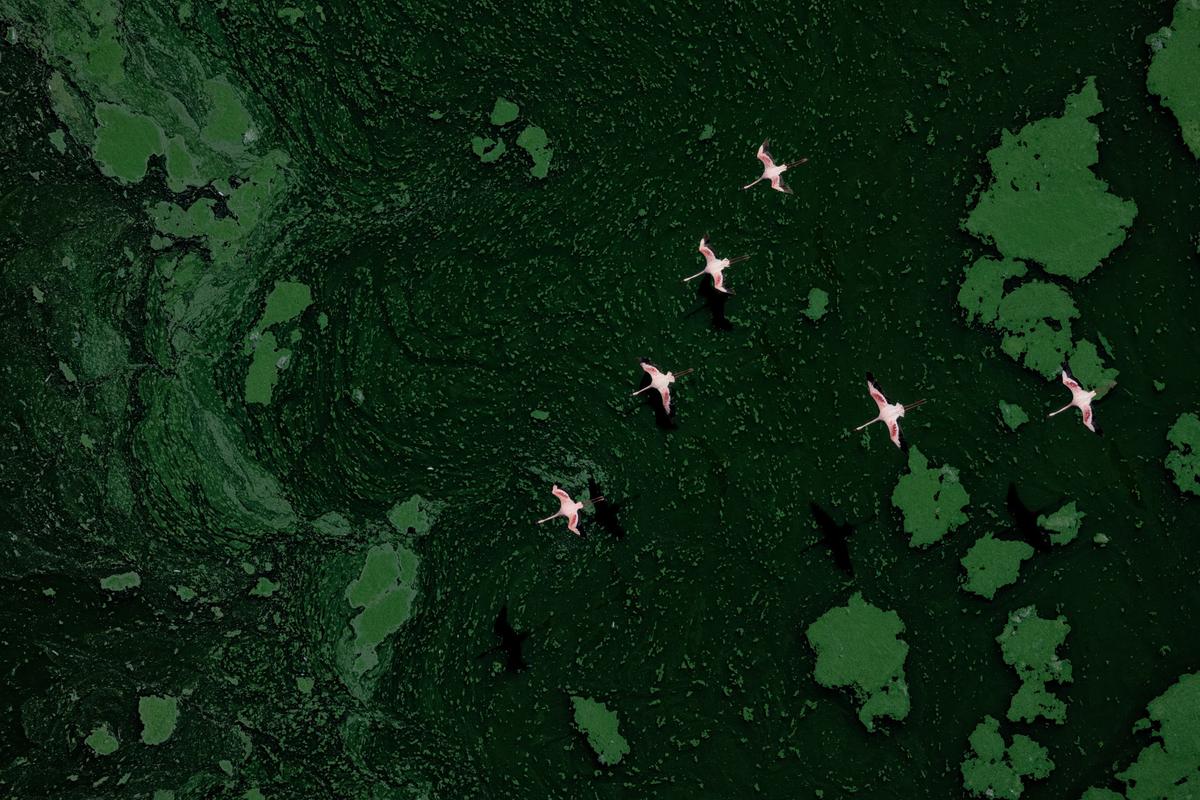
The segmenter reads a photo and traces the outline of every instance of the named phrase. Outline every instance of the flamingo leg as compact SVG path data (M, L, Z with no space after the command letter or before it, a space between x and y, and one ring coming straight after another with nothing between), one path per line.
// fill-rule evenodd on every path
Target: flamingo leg
M692 276L683 279L683 282L687 282L696 278L700 277L705 274L706 270L702 270L702 271Z
M855 428L855 432L863 429L871 424L882 420L882 416L877 416L877 417Z
M1074 403L1069 403L1061 408L1048 414L1048 418L1053 416L1069 409L1073 407Z
M548 517L537 521L537 524L542 524L549 521L554 519L560 515L557 513Z
M742 187L743 190L750 188L765 179L761 177L750 184L749 184Z
M653 388L652 384L647 386L643 388L632 393L631 396L635 396L652 388Z

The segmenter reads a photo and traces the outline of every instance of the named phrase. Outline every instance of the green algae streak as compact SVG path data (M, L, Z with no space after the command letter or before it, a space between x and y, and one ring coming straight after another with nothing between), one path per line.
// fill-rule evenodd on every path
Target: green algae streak
M1034 606L1027 606L1012 613L1005 627L996 639L1000 646L1003 660L1016 671L1022 683L1010 704L1007 717L1013 721L1033 722L1040 717L1061 724L1066 720L1066 705L1047 690L1046 683L1070 683L1073 679L1071 662L1058 656L1057 650L1063 645L1070 630L1065 618L1047 619L1039 617Z
M856 592L845 606L832 608L808 627L806 637L817 656L814 678L820 685L831 688L846 687L851 689L860 705L858 717L868 731L875 731L875 719L882 717L903 720L909 713L910 703L904 668L909 646L899 636L904 630L904 625L895 611L884 611L867 602Z
M1169 429L1166 438L1171 447L1165 458L1165 465L1171 472L1176 486L1184 493L1200 496L1200 419L1194 413L1183 413Z
M903 515L905 532L910 534L909 547L922 548L931 546L968 520L963 510L969 502L969 496L959 481L957 470L947 465L938 468L930 467L927 460L916 447L911 447L909 453L909 472L901 476L892 494L892 503Z
M987 532L977 540L960 561L966 572L966 578L962 585L963 590L976 594L990 601L998 590L1017 581L1021 563L1034 555L1034 548L1025 542L996 538Z
M608 709L606 705L591 699L577 696L571 696L574 713L574 724L586 736L588 744L596 754L600 763L606 766L612 766L620 762L630 751L629 745L618 731L618 712Z
M167 741L175 730L179 714L177 699L173 697L153 696L140 697L138 707L139 715L143 728L141 736L143 743L150 745L157 745Z
M1200 83L1196 80L1200 72L1200 6L1193 0L1179 0L1175 7L1171 26L1163 28L1145 39L1153 53L1146 83L1148 91L1160 98L1161 103L1172 111L1179 125L1183 140L1195 157L1200 158Z
M999 729L999 721L987 715L970 736L969 742L971 750L961 767L964 789L978 796L1008 800L1018 800L1024 791L1024 778L1045 779L1055 767L1046 749L1027 736L1016 734L1007 748Z
M1050 273L1078 280L1090 274L1123 240L1138 210L1134 202L1109 193L1106 184L1090 170L1098 161L1098 127L1089 120L1103 111L1094 78L1088 78L1080 92L1067 98L1063 115L1031 122L1014 135L1004 130L1000 145L987 153L994 179L964 223L965 230L994 244L1004 257L1037 261Z

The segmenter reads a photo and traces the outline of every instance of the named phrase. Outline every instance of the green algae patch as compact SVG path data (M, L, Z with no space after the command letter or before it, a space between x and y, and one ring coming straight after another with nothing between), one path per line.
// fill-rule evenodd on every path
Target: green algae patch
M252 120L249 113L244 106L236 88L225 77L217 77L205 81L204 85L209 99L209 110L201 135L206 144L214 149L232 154L240 154L246 144L253 140Z
M901 477L892 494L892 503L903 515L905 532L910 534L909 547L922 548L930 546L967 521L967 516L963 511L969 501L969 496L959 481L958 471L947 465L938 468L930 467L927 460L916 447L911 447L909 453L909 472Z
M964 789L975 795L1006 800L1018 800L1024 790L1024 779L1045 779L1055 767L1045 748L1027 736L1016 733L1007 747L999 730L999 721L987 715L969 737L970 752L961 767Z
M1039 515L1037 521L1038 526L1049 532L1049 541L1055 545L1066 545L1078 537L1082 521L1086 514L1077 510L1076 503L1072 501L1056 511L1048 515Z
M490 138L477 137L472 138L471 142L472 150L477 157L479 157L481 163L492 163L496 161L503 155L506 150L506 146L504 140L494 140Z
M103 756L112 755L119 747L119 742L106 723L97 726L83 741L98 755Z
M702 128L701 132L698 137L699 141L706 141L714 137L715 131L714 125L706 123Z
M909 646L898 636L906 629L895 611L884 611L863 600L861 593L851 597L846 606L836 607L827 612L808 627L806 637L817 656L813 679L826 688L850 688L860 706L858 717L868 731L874 732L876 719L883 717L902 720L909 714L910 702L904 669Z
M1008 718L1013 721L1033 722L1040 717L1061 724L1066 721L1066 705L1047 690L1046 685L1051 682L1062 684L1073 682L1071 662L1059 656L1057 650L1064 644L1070 628L1063 616L1052 619L1039 618L1035 606L1028 606L1012 613L1004 629L996 640L1000 645L1003 660L1017 672L1022 684L1010 703Z
M1001 416L1004 423L1010 430L1015 431L1021 426L1025 424L1029 421L1029 417L1022 407L1014 403L1009 403L1003 400L999 400L998 403Z
M1080 796L1080 800L1126 800L1125 795L1105 788L1090 787Z
M353 659L350 668L351 674L357 679L380 663L377 648L410 618L416 593L415 583L418 561L417 555L405 548L388 543L371 548L368 552L359 577L346 588L345 597L350 606L361 611L349 622L352 635L349 652Z
M1074 350L1068 360L1071 373L1084 386L1094 389L1097 393L1097 399L1102 398L1114 384L1119 373L1117 369L1104 367L1097 349L1095 345L1086 339L1082 339L1075 343Z
M396 531L402 534L410 534L416 536L423 536L428 534L435 522L440 509L440 504L434 501L427 500L419 495L415 495L402 502L398 502L387 512L387 519Z
M962 585L963 590L991 600L999 589L1014 583L1018 580L1021 563L1034 555L1034 548L1025 542L995 538L989 532L979 538L960 561L966 572L966 578Z
M549 167L553 151L547 147L548 139L546 133L542 128L532 125L525 128L518 136L516 144L527 151L534 163L529 172L534 178L543 179L548 175Z
M177 699L173 697L147 696L139 699L138 711L143 728L141 736L143 743L149 745L158 745L168 740L176 729L179 713Z
M531 418L538 421L547 421L550 417L550 413L540 409L533 409L530 414Z
M1148 716L1135 725L1135 730L1146 729L1156 740L1142 750L1136 761L1115 777L1126 783L1125 794L1128 800L1184 800L1195 797L1200 784L1200 706L1200 672L1183 676L1164 693L1151 701L1147 706Z
M104 174L126 183L137 183L146 175L148 159L153 155L162 154L164 146L162 130L152 118L132 112L122 106L101 103L96 105L96 117L98 124L93 152L93 157Z
M495 102L490 118L491 124L495 126L503 126L517 119L519 113L519 109L518 105L502 97L498 97Z
M1078 310L1070 296L1058 285L1040 281L1030 281L1017 287L1002 298L997 310L996 327L1002 335L1001 348L1009 357L1047 378L1056 375L1072 347L1071 321L1078 316Z
M1028 270L1022 262L1009 259L1000 260L988 257L981 257L967 268L964 280L956 298L960 306L966 311L968 322L992 325L997 321L1000 303L1004 295L1005 283L1013 279L1024 277Z
M1137 212L1136 203L1110 193L1107 186L1090 169L1098 162L1099 129L1090 119L1103 111L1093 76L1088 78L1080 91L1067 98L1063 115L1031 122L1015 134L1004 130L1000 144L986 154L994 179L964 222L964 229L983 240L992 242L1006 258L1038 261L1049 273L1078 280L1088 275L1123 242Z
M808 295L808 306L803 312L809 319L815 322L821 319L827 312L830 298L828 292L822 289L814 287L810 291Z
M259 578L255 586L250 590L249 595L257 597L270 597L280 588L281 584L275 582L264 576Z
M140 575L134 571L130 571L124 573L114 574L101 579L100 584L101 588L107 591L120 592L141 586Z
M65 131L58 129L48 134L48 138L55 149L60 155L65 153L66 147Z
M602 765L609 766L617 765L630 751L629 745L618 731L618 715L616 711L609 710L606 705L591 699L577 696L571 696L574 713L574 723L581 733L585 735L589 745Z
M271 403L274 388L278 381L280 369L290 363L291 351L284 348L278 348L275 335L269 331L261 334L254 345L252 361L246 375L244 394L245 402L266 405Z
M1171 447L1165 459L1165 465L1172 474L1175 483L1181 492L1200 496L1200 419L1194 413L1183 413L1167 432L1167 440Z
M1200 72L1200 7L1192 0L1179 0L1175 7L1171 26L1163 28L1146 38L1146 42L1153 54L1147 76L1147 90L1158 97L1162 105L1171 110L1177 121L1184 141L1195 157L1200 158L1200 87L1195 79Z
M276 281L272 290L266 300L264 312L255 328L256 331L263 331L279 323L293 320L314 303L311 288L305 284L291 281Z

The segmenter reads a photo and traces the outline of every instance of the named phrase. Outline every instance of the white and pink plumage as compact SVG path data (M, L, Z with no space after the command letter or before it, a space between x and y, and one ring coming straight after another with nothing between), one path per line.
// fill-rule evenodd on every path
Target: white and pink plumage
M1094 424L1093 412L1091 406L1092 401L1097 395L1097 391L1087 391L1077 382L1064 364L1061 371L1061 383L1071 391L1072 397L1071 402L1059 409L1048 414L1049 418L1073 407L1080 409L1083 425L1092 431L1098 432Z
M573 500L570 495L555 483L552 488L552 492L560 503L560 508L555 514L537 521L539 525L561 516L567 518L567 529L578 536L582 535L578 528L580 517L580 511L586 506L601 501L603 497L593 498L584 502L578 502Z
M650 377L650 384L632 393L634 396L652 389L656 390L660 396L665 414L671 414L671 399L670 386L677 378L682 377L690 373L692 369L684 370L677 375L669 371L664 373L646 360L642 358L641 363L642 370Z
M902 448L904 444L899 422L907 410L914 408L924 403L923 399L908 405L890 403L877 385L873 375L869 371L866 375L869 394L876 404L878 409L877 417L859 426L854 430L860 430L876 422L884 422L888 430L891 441L898 447Z
M758 148L757 157L763 165L763 174L753 182L742 187L743 189L747 189L764 180L769 181L771 186L774 190L790 194L792 190L783 183L782 176L789 168L795 167L806 163L808 159L806 158L793 162L781 164L777 164L767 149L768 141L764 140L763 144Z
M731 265L749 259L748 255L740 256L730 259L718 258L709 245L707 234L700 241L698 250L705 258L705 268L700 272L686 278L682 281L687 282L708 273L712 277L714 288L718 291L728 294L734 293L724 287L723 271Z

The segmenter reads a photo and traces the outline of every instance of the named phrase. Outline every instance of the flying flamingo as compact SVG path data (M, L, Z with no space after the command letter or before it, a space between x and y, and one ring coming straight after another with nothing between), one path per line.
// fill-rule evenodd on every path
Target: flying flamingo
M887 426L891 440L898 447L903 447L903 442L898 420L905 415L906 411L921 405L926 401L922 399L906 406L902 404L890 404L886 398L877 386L873 375L869 371L866 375L868 388L871 398L876 402L879 412L877 417L859 426L855 430L860 430L875 422L882 421Z
M577 502L572 499L569 494L554 484L551 492L559 499L560 509L554 514L546 518L537 521L539 525L561 516L567 518L568 522L567 529L578 536L582 536L577 526L580 520L579 511L588 505L603 501L604 497L596 497L584 502Z
M1064 364L1061 373L1061 380L1064 386L1072 392L1072 399L1070 403L1047 415L1051 417L1073 407L1080 408L1083 423L1088 429L1094 432L1098 432L1093 423L1093 413L1090 402L1097 396L1097 391L1085 391L1071 374L1066 364ZM1111 388L1114 383L1105 388Z
M778 191L791 194L792 190L783 183L782 174L790 168L805 164L809 160L806 158L793 162L777 165L767 149L768 140L764 140L763 144L758 148L757 157L763 164L763 173L757 180L741 188L747 189L764 180L768 180L772 188Z
M650 377L650 384L632 393L635 396L653 388L660 394L664 411L667 415L671 413L671 398L669 386L678 378L689 374L694 369L688 369L676 374L670 371L663 373L643 358L641 364L642 368Z
M740 256L730 259L719 259L708 245L708 238L706 234L700 241L698 251L705 256L706 264L704 270L682 280L686 283L707 273L711 275L715 289L726 294L733 294L733 292L724 288L723 270L731 265L749 259L748 255Z

